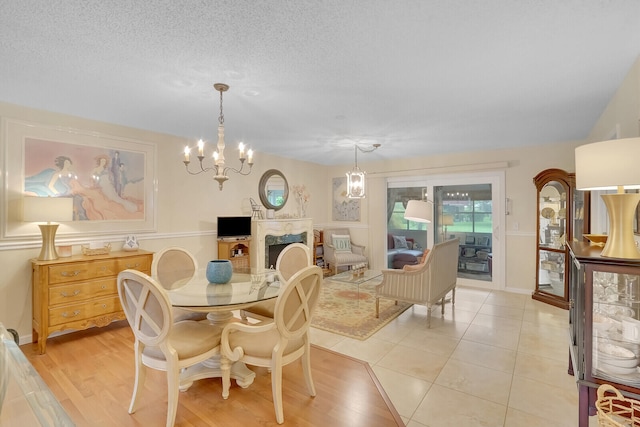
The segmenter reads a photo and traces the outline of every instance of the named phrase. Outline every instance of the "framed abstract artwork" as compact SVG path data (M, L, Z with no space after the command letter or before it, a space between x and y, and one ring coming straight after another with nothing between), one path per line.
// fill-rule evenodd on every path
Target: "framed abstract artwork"
M333 178L332 185L332 217L333 221L360 221L360 199L349 199L347 196L347 182L346 177L340 177L338 178Z
M59 231L58 235L79 235L126 234L156 231L155 193L156 169L156 144L75 129L54 127L3 118L2 127L2 164L6 172L6 182L2 192L3 205L2 238L15 238L40 235L37 227L22 221L22 197L67 197L73 199L73 222Z

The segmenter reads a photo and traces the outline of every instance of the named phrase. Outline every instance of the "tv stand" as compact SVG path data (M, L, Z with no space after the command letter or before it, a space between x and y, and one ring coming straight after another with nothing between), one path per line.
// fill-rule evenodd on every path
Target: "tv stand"
M249 243L252 237L240 236L238 237L227 237L218 239L218 259L226 259L231 261L234 269L243 268L250 268L250 250Z

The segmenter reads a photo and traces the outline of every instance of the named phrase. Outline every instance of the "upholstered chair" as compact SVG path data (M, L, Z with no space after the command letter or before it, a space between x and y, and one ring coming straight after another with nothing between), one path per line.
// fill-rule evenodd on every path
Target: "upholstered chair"
M301 243L293 243L286 246L280 253L276 261L276 269L280 274L280 278L286 283L296 273L311 264L311 253L309 247ZM260 320L265 320L273 318L276 299L272 299L258 303L240 311L241 317L246 321L248 316Z
M185 321L174 323L171 304L164 288L150 276L135 270L124 270L118 274L117 287L121 304L128 322L134 334L135 379L133 392L128 412L134 413L142 391L146 375L146 367L167 372L168 403L166 427L173 426L175 422L179 392L180 371L219 354L221 332L221 328L205 322Z
M255 366L268 367L271 372L272 395L277 421L281 425L284 421L282 394L282 367L300 359L306 384L310 395L314 397L316 393L311 374L309 327L320 294L323 277L321 268L314 266L308 266L293 275L284 287L276 300L273 319L250 325L242 323L228 323L223 330L221 344L222 356L232 362L239 361ZM228 395L230 370L223 368L223 396Z
M182 286L192 279L198 269L197 261L193 255L185 249L178 247L170 247L162 250L154 255L153 261L151 267L152 275L167 291ZM193 312L185 309L177 308L173 308L173 315L176 322L184 320L202 320L206 319L206 313Z
M359 245L352 242L348 228L329 228L323 230L324 242L323 241L324 254L325 260L336 275L340 267L348 267L357 264L363 264L368 265L368 260L365 254L365 246Z
M431 318L432 306L438 302L442 303L442 314L444 314L445 304L445 296L452 291L452 305L455 305L455 289L457 282L457 276L459 244L458 238L435 244L427 253L418 265L406 265L401 269L382 270L383 279L381 283L376 286L376 318L379 314L379 298L386 298L427 306L427 327L431 327Z

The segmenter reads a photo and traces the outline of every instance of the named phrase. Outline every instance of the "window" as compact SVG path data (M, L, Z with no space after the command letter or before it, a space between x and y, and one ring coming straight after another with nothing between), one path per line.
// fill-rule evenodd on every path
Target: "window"
M388 222L387 229L392 230L427 230L427 224L418 222L404 220L405 207L403 202L396 201L392 212Z

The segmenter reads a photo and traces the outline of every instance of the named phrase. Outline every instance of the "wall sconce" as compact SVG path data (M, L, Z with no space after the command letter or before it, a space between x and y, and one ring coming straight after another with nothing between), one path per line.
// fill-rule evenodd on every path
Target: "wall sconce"
M214 88L220 92L220 109L218 133L217 151L213 153L214 165L210 167L204 167L203 163L204 157L204 140L198 140L198 157L200 170L193 172L189 170L190 158L190 148L187 146L184 151L184 162L186 169L189 174L196 175L205 172L214 171L214 178L219 184L219 189L222 190L224 182L229 179L228 172L232 171L241 175L246 175L250 174L253 163L253 150L249 149L245 154L245 145L241 142L238 147L239 153L240 169L236 169L225 165L224 148L225 150L224 131L223 93L229 89L228 85L221 83L215 83ZM249 167L249 171L242 171L246 161Z
M352 199L357 198L365 198L366 194L365 189L365 172L359 169L357 162L357 156L358 150L364 153L372 152L381 146L381 144L373 144L373 147L369 149L363 149L356 145L355 146L355 168L346 173L347 179L347 197Z
M23 220L26 222L46 222L38 225L41 231L42 239L42 248L37 260L54 260L59 258L55 247L55 236L58 226L56 222L73 221L73 199L65 197L23 197Z
M601 196L606 206L609 219L609 233L601 256L608 257L634 259L640 258L640 254L634 238L633 223L637 205L640 200L640 193L624 193L625 189L640 189L640 170L636 162L640 156L640 138L619 139L593 143L580 146L575 149L576 187L580 190L602 190L617 189L617 194L605 194Z

